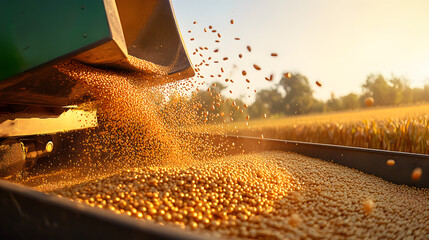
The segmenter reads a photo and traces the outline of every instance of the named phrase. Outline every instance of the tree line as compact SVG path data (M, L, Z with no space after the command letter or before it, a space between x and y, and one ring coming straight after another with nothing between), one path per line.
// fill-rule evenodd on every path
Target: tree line
M245 105L241 99L229 99L222 96L222 92L227 88L219 82L214 83L207 91L200 91L192 97L194 101L199 102L199 113L208 115L207 122L214 122L244 120L248 118L254 119L263 117L267 115L285 116L346 110L352 110L367 107L365 99L372 98L371 106L392 106L404 104L411 104L421 102L429 102L429 83L422 88L411 88L407 80L403 78L397 77L386 78L381 74L370 74L362 85L362 89L361 94L351 93L337 98L333 93L330 99L324 101L316 99L313 94L308 78L304 75L300 73L293 73L290 78L284 77L277 84L270 88L261 90L257 92L255 100L250 106Z

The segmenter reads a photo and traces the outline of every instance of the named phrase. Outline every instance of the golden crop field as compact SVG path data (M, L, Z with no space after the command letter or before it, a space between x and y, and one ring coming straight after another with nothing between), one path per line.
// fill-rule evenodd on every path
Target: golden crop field
M366 109L355 111L350 111L289 117L279 118L271 118L249 121L247 125L243 122L228 124L225 129L228 133L241 135L301 141L353 146L359 147L429 154L429 104L397 107L375 108Z

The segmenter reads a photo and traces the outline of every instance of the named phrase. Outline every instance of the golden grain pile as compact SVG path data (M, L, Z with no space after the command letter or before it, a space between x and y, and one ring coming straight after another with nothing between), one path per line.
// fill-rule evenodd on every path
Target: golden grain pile
M90 182L59 190L53 193L93 206L107 209L119 214L124 214L146 221L154 221L221 237L260 239L350 239L356 238L383 239L425 239L429 233L429 191L425 189L417 189L406 186L400 186L346 167L290 153L276 152L265 152L260 154L238 155L200 163L192 167L151 167L129 170L107 178Z

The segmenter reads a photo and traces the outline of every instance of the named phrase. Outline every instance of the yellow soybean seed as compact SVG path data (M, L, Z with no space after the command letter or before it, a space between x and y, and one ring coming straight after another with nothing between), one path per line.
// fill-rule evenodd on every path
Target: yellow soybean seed
M395 161L396 160L391 159L387 160L386 164L389 166L391 166L395 165Z
M420 180L420 179L422 175L422 169L418 167L414 169L411 175L411 177L413 181L416 181Z
M366 214L370 214L373 210L375 208L375 204L373 200L369 198L368 198L364 200L362 205L363 207L363 209Z

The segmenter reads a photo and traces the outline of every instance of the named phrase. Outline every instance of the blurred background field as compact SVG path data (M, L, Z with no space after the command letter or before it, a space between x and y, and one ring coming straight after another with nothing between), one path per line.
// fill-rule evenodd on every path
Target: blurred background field
M241 135L341 145L425 154L429 154L429 84L419 87L410 87L407 79L396 77L387 78L380 74L370 74L362 85L361 94L352 93L337 98L333 92L330 99L324 101L317 99L313 96L314 89L305 75L298 73L293 73L289 75L285 74L278 84L273 84L271 88L263 89L256 92L255 101L247 104L243 98L229 98L227 88L220 82L213 83L207 90L203 89L194 93L188 101L195 101L199 115L207 125L201 128L210 132L236 134ZM171 98L170 104L175 101Z

